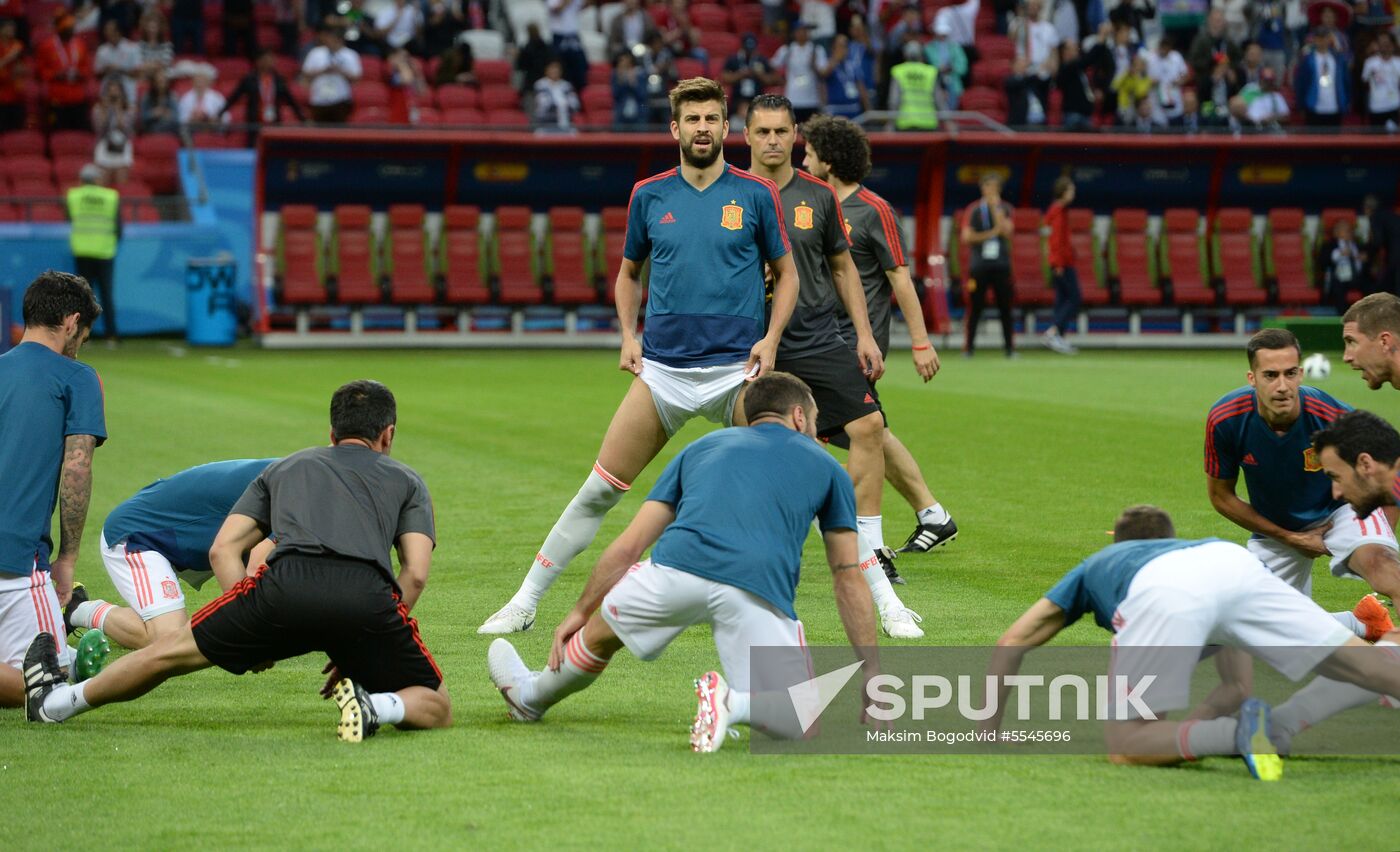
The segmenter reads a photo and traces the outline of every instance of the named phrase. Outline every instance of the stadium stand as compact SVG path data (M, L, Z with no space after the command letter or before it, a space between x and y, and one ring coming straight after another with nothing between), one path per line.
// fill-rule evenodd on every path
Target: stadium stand
M602 278L603 292L607 304L615 304L616 276L620 268L624 250L628 212L625 207L604 207L601 212L601 229L597 247L597 263L595 267Z
M423 205L391 205L388 210L386 238L384 242L384 270L389 282L390 302L402 305L427 305L436 300L427 234L424 229L425 211Z
M582 207L552 207L548 212L548 229L545 245L546 266L552 280L552 302L561 305L576 305L593 304L598 301L598 291L590 274L589 252L585 243L584 223L585 215Z
M1037 210L1026 208L1016 208L1013 212L1014 235L1011 240L1011 252L1012 275L1016 305L1024 307L1035 307L1053 304L1053 293L1048 284L1044 239L1041 230L1041 214Z
M280 227L278 232L276 269L280 284L279 300L285 304L299 306L323 304L326 300L325 273L322 238L318 226L318 211L312 205L285 205L280 212Z
M1264 275L1275 282L1278 302L1284 305L1316 305L1319 298L1319 290L1314 286L1312 254L1308 249L1304 229L1304 211L1299 208L1280 208L1268 211L1263 251Z
M1170 208L1165 211L1162 220L1162 234L1159 244L1160 253L1159 268L1162 279L1170 281L1173 303L1184 306L1204 306L1216 304L1216 293L1212 290L1200 233L1201 215L1195 209Z
M488 303L491 297L487 276L483 274L482 241L480 231L480 211L476 206L452 205L444 208L441 234L438 245L438 263L443 277L445 302L452 305L478 305Z
M1146 209L1120 208L1113 213L1109 244L1109 275L1118 282L1120 304L1127 306L1144 306L1161 304L1161 293L1156 284L1156 261L1151 238L1147 231L1148 217Z
M331 257L336 286L336 301L341 304L352 305L377 304L382 298L378 275L378 263L375 238L371 230L371 211L367 205L341 205L334 208L331 242Z
M522 206L504 206L495 210L495 225L492 243L499 301L508 305L534 305L544 301L544 293L539 281L535 238L532 228L530 208Z
M1254 217L1247 208L1223 208L1216 213L1212 241L1212 266L1222 284L1226 304L1235 307L1264 305L1268 300L1268 294L1262 285L1258 248L1252 229Z

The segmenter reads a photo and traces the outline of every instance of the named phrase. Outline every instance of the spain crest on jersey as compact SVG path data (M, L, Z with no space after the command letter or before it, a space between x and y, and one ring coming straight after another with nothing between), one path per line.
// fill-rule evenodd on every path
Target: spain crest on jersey
M721 227L730 230L741 230L743 227L743 208L735 204L731 204L723 206L722 211Z
M805 204L805 202L794 208L794 216L793 223L796 228L805 230L809 230L813 228L813 209Z
M1308 447L1303 452L1304 471L1308 472L1321 472L1323 469L1317 452L1313 447Z

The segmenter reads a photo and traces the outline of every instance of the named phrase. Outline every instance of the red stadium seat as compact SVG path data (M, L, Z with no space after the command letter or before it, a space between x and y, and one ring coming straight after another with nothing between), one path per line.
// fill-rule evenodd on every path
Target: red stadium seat
M680 79L686 79L703 76L706 71L704 63L699 60L687 57L675 59L675 65L676 71Z
M1047 285L1042 237L1040 232L1041 218L1039 211L1028 208L1016 208L1013 213L1014 234L1011 239L1011 261L1015 303L1022 306L1032 307L1053 304L1053 292Z
M971 76L970 85L995 89L1001 87L1011 74L1012 62L1008 60L997 59L981 60L973 66Z
M522 100L520 94L513 87L506 85L483 85L480 94L480 108L486 111L511 109L516 110L521 109Z
M1070 232L1070 242L1075 254L1075 267L1080 286L1083 305L1096 306L1107 304L1110 299L1110 293L1104 285L1100 260L1100 248L1093 229L1094 214L1089 209L1073 208L1068 211L1067 220Z
M56 158L53 162L53 175L55 183L58 187L65 189L70 187L77 186L80 182L79 178L82 168L91 162L90 157L80 156L65 156Z
M444 209L441 237L439 243L438 258L444 279L445 301L454 305L483 304L490 301L490 292L481 268L481 239L479 229L480 212L476 206L452 205Z
M18 130L7 132L0 136L0 153L7 157L18 155L32 155L43 156L45 151L45 138L42 132L35 130Z
M592 304L598 301L598 293L589 269L590 261L583 231L584 212L582 207L552 207L548 212L549 228L546 253L553 285L552 300L555 304Z
M1163 211L1162 234L1159 245L1162 276L1172 281L1174 303L1181 305L1210 305L1215 303L1215 294L1210 288L1202 251L1202 241L1199 233L1200 215L1195 209L1175 208Z
M974 86L964 92L959 104L959 108L964 111L981 112L993 118L1004 117L1006 112L1006 101L1004 92L995 88L979 86Z
M710 3L696 3L689 6L688 13L692 24L703 32L728 32L731 27L730 11L722 6Z
M17 206L6 202L0 202L0 222L11 223L23 221L24 211Z
M134 174L147 183L156 195L177 195L180 191L178 157L180 146L179 140L172 136L161 134L152 134L136 138L134 145Z
M247 59L234 57L216 57L205 60L217 71L217 78L221 83L231 81L235 84L250 72L252 68L251 64Z
M712 63L717 60L722 65L730 57L738 53L742 45L740 37L730 32L714 31L703 31L700 40L700 45L710 56Z
M506 305L540 304L544 298L543 290L539 283L535 241L531 226L531 210L524 206L504 206L496 209L496 217L494 241L499 300Z
M730 9L732 30L740 34L751 33L756 35L763 31L764 14L762 5L758 3L746 3L734 6Z
M589 64L587 75L587 82L589 87L598 86L609 86L612 78L612 67L609 63L603 62Z
M388 226L385 255L386 269L389 279L390 301L395 304L428 304L434 301L436 296L428 255L427 237L423 228L425 212L423 205L391 205L388 210Z
M20 198L53 198L60 195L59 188L55 186L49 174L46 163L45 171L41 174L27 177L11 176L11 191L14 196Z
M361 53L360 58L362 69L362 75L359 82L355 84L356 90L366 82L382 83L384 79L384 62L376 56Z
M1285 305L1314 305L1318 303L1320 294L1314 283L1312 272L1311 253L1307 248L1303 231L1304 214L1301 208L1278 208L1270 211L1267 218L1264 255L1265 275L1276 280L1279 303Z
M350 117L349 124L389 124L389 115L386 108L379 106L360 106L356 105Z
M321 304L326 301L322 245L322 240L317 226L318 210L313 205L286 205L281 208L280 225L278 236L277 267L282 281L280 301L286 305Z
M87 131L67 130L53 132L49 139L49 145L51 156L56 159L67 156L75 157L80 156L91 160L96 144L96 138L94 134Z
M1015 44L1007 37L996 37L978 41L979 61L998 60L1010 63L1015 59Z
M485 125L500 127L529 127L531 122L528 116L522 111L518 109L507 110L502 109L488 111L485 116Z
M52 173L51 162L41 154L19 154L17 155L7 155L0 159L0 171L10 176L11 183L19 180L49 180Z
M337 283L337 301L342 304L374 304L380 302L382 297L379 281L374 237L371 231L371 211L367 205L339 205L334 210L331 257L334 265Z
M510 85L512 66L507 60L489 60L477 59L474 64L473 69L479 83L484 87L491 85Z
M480 109L467 109L457 108L443 110L440 118L443 125L462 126L480 126L486 124L486 115Z
M615 303L615 284L623 256L628 215L628 210L624 207L604 207L601 212L601 233L599 241L598 263L597 268L604 281L605 301L610 304Z
M613 100L610 88L599 86L591 86L584 90L581 96L581 101L584 111L589 114L606 114L610 122L613 105Z
M1147 229L1148 218L1145 209L1124 208L1114 211L1109 245L1110 257L1110 272L1118 279L1121 304L1132 306L1161 304L1161 292L1156 284L1156 264Z
M1232 307L1261 305L1267 302L1267 292L1262 286L1255 240L1252 231L1252 212L1246 208L1223 208L1216 213L1212 245L1213 267L1223 284L1226 303Z
M352 97L357 112L369 107L387 108L390 100L388 86L377 78L372 78L367 72L362 80L354 84Z
M459 85L443 85L436 90L436 102L439 108L445 111L453 109L480 109L480 94L476 88Z
M61 223L67 221L66 211L61 204L50 202L41 202L30 205L29 221L47 223Z

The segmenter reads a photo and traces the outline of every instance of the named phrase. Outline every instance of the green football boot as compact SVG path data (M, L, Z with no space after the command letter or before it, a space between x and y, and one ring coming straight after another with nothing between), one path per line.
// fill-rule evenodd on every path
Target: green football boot
M72 676L73 683L80 683L97 675L103 668L111 653L111 645L102 630L92 629L85 632L76 648Z

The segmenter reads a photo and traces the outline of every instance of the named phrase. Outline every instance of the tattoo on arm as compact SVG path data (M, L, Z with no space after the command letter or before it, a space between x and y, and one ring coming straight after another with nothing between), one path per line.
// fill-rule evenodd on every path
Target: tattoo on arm
M59 555L76 555L79 549L88 510L92 481L92 459L96 441L95 437L90 435L70 435L65 440L65 451L59 486L60 522L61 536L59 550Z

